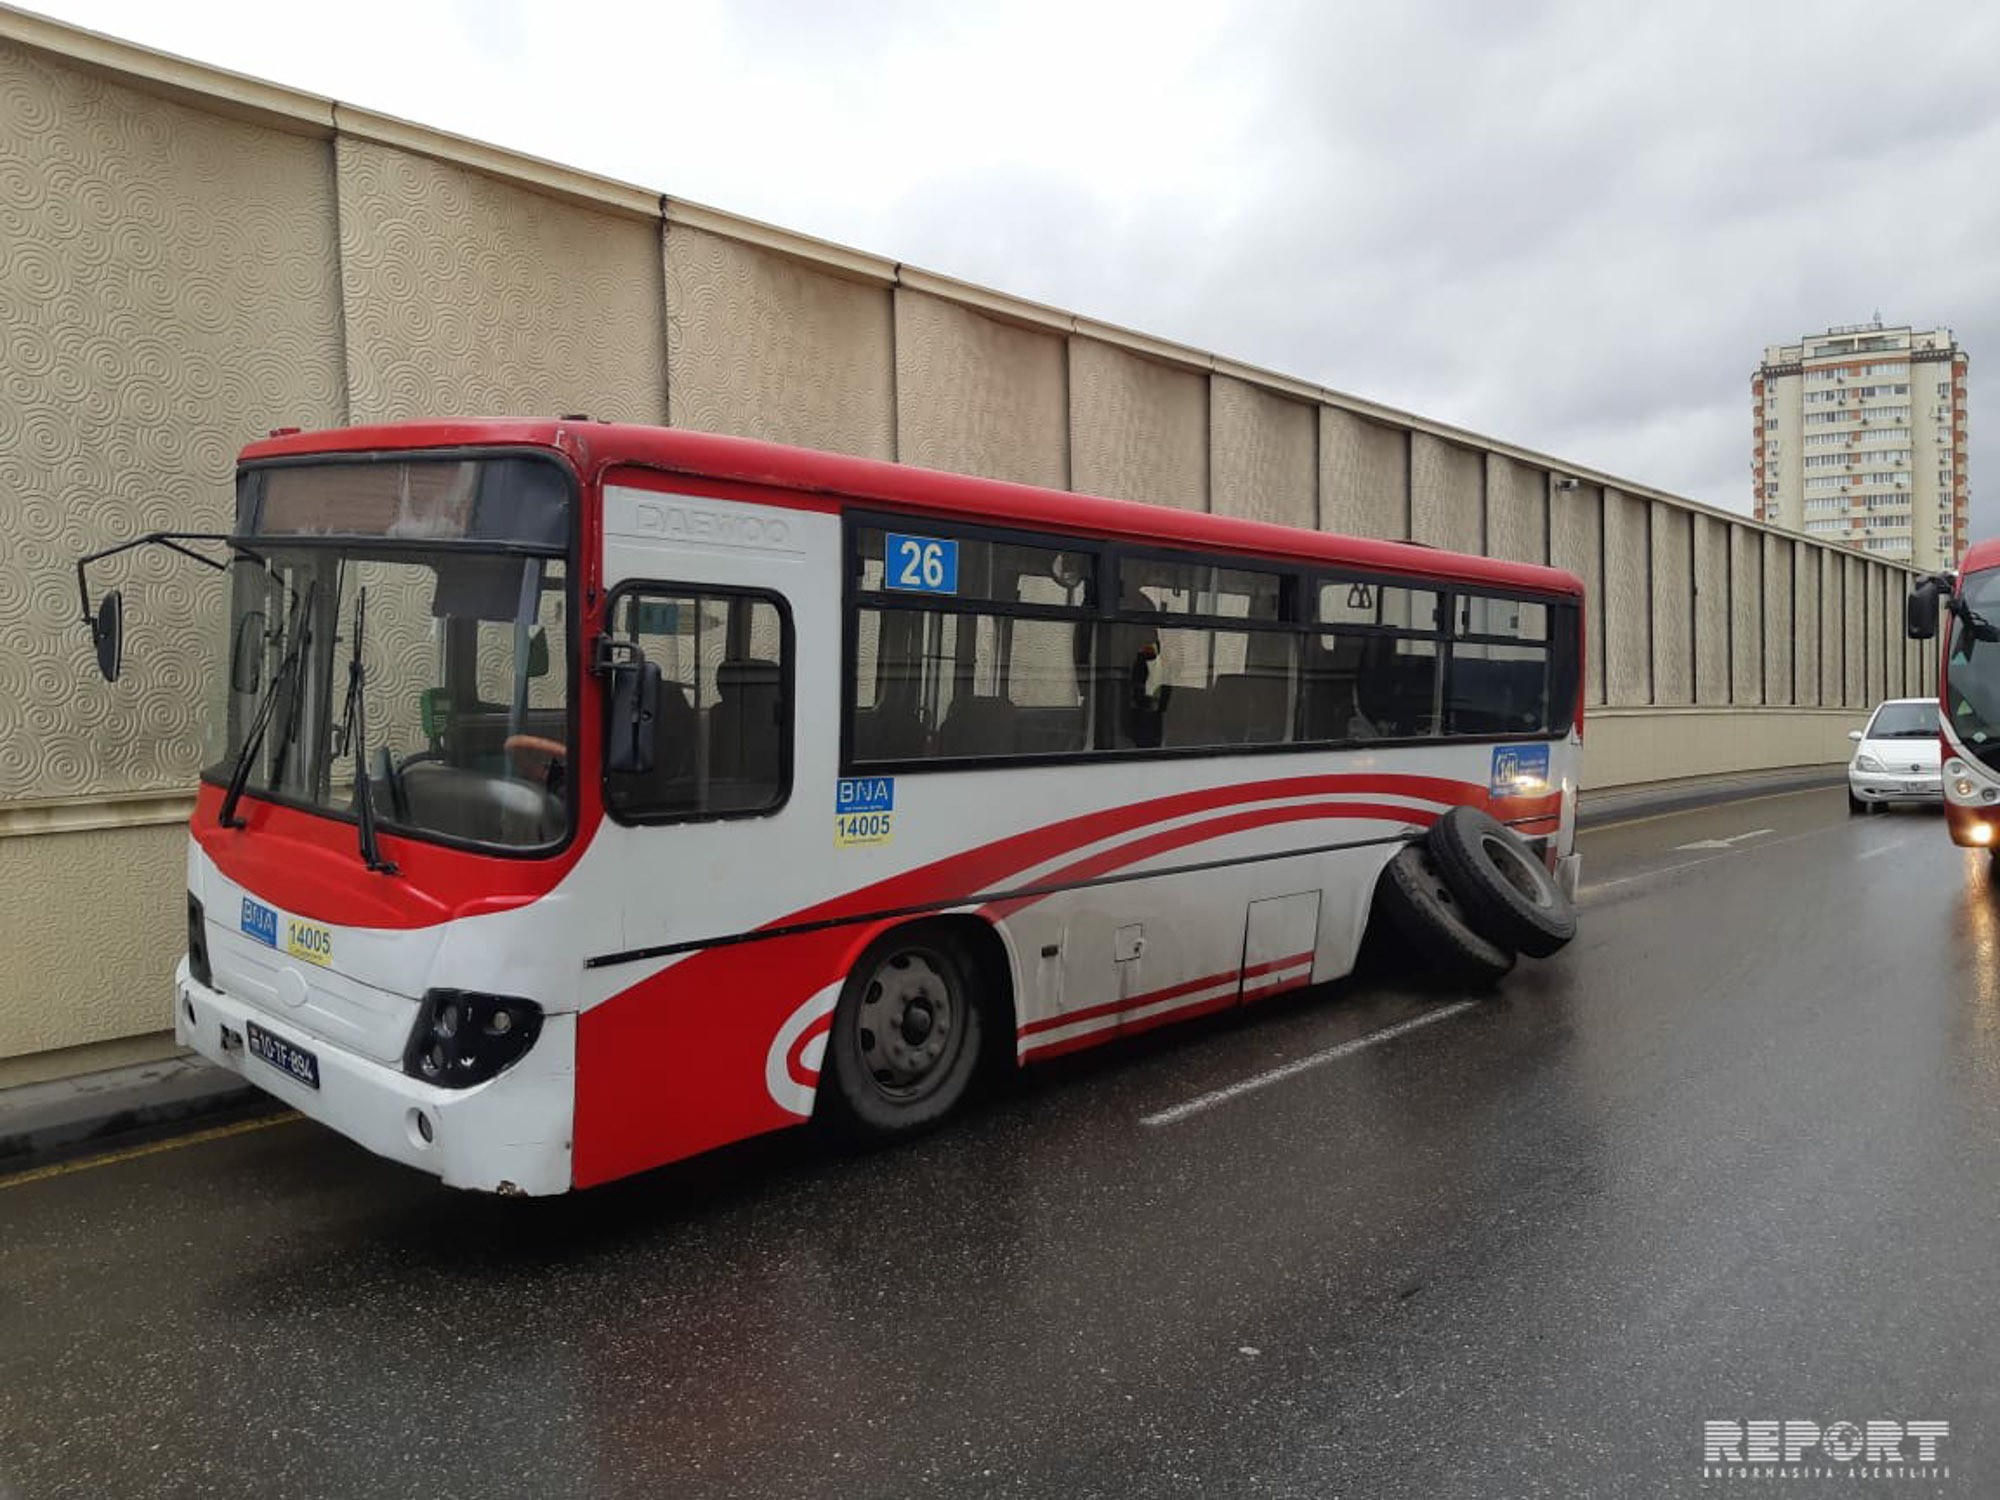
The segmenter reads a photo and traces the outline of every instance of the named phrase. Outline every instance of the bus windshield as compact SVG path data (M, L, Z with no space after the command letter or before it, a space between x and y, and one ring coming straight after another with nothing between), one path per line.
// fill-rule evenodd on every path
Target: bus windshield
M554 846L570 831L571 653L567 637L566 499L553 467L521 460L304 465L247 475L239 494L239 531L257 533L233 565L226 659L217 675L204 779L227 786L240 771L245 793L352 819L363 769L376 825L387 831L514 851Z
M1978 625L2000 619L2000 569L1972 574L1961 582L1962 598L1977 623L1953 615L1946 664L1945 700L1952 729L1967 751L1989 766L2000 770L2000 643Z

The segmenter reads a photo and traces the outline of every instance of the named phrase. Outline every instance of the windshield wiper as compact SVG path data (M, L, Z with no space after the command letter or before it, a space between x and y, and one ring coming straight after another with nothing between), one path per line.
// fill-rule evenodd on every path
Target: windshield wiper
M1964 628L1956 655L1964 660L1970 661L1977 641L2000 642L2000 630L1976 611L1959 595L1952 600L1951 608Z
M369 871L389 875L400 873L396 864L382 856L377 838L370 776L367 766L365 707L365 669L362 656L366 615L366 586L357 589L347 688L341 723L335 734L335 756L346 755L351 744L354 756L356 808L360 853Z
M245 827L247 822L236 814L249 772L267 730L276 702L285 684L298 672L305 647L310 636L309 623L316 586L315 580L308 584L302 595L295 596L289 624L291 644L279 664L246 732L243 744L233 765L224 800L218 815L219 826L235 829Z

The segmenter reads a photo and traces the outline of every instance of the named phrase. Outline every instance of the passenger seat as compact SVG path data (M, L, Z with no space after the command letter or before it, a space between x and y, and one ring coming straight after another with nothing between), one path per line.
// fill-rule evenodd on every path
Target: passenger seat
M1018 754L1018 710L1011 700L998 696L968 695L954 698L939 732L939 755L944 758Z

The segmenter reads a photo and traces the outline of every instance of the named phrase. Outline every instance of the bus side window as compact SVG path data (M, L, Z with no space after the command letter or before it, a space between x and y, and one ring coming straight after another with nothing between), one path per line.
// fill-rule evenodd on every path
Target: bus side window
M605 773L605 804L617 816L628 821L671 821L771 812L784 803L789 791L791 768L790 634L781 603L770 595L709 592L647 586L621 595L613 612L613 635L632 643L662 671L662 690L654 732L654 767L643 774Z
M1550 636L1549 608L1538 602L1485 596L1468 592L1457 595L1448 680L1445 732L1451 735L1506 735L1546 733L1551 723Z

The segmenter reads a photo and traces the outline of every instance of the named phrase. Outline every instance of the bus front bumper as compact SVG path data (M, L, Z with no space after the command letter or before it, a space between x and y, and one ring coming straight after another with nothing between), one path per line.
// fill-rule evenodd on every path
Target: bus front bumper
M466 1089L437 1088L287 1024L285 1018L193 980L184 957L175 971L175 1039L208 1061L237 1074L302 1114L348 1137L376 1154L440 1177L447 1186L511 1194L555 1194L571 1188L570 1131L573 1116L575 1016L548 1015L533 1048L512 1067L486 1083ZM248 1029L252 1024L311 1055L317 1088L250 1051Z
M1576 899L1580 881L1581 853L1572 853L1557 859L1554 873L1557 884L1572 901Z

